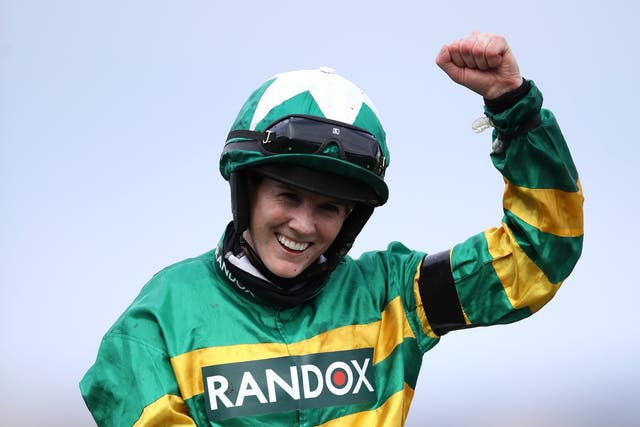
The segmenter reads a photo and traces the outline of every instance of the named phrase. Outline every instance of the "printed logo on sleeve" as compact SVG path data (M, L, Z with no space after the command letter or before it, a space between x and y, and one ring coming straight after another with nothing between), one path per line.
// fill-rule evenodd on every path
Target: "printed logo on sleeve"
M373 348L362 349L268 359L203 367L202 374L205 392L205 402L209 419L214 421L235 417L303 409L376 402L376 395L372 362Z

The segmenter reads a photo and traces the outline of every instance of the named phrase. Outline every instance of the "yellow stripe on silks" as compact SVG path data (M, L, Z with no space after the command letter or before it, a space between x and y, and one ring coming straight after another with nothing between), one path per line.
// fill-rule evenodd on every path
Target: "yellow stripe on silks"
M317 335L309 339L290 344L288 348L290 354L296 356L316 353L347 350L370 347L374 347L373 363L376 364L385 359L406 338L416 338L410 326L404 310L400 297L395 297L386 307L381 314L381 320L363 325L352 325L340 327Z
M493 259L492 264L496 273L504 288L509 301L515 309L529 307L532 312L536 312L552 298L559 288L560 283L554 284L550 282L546 276L530 258L520 248L508 227L503 223L503 227L486 230L484 234L488 244L488 249Z
M343 326L317 335L311 338L290 344L280 343L266 343L244 344L205 348L196 350L171 358L171 363L182 395L185 400L204 392L204 388L201 373L202 367L230 363L235 363L287 356L299 356L309 354L374 347L374 364L384 359L406 338L415 338L403 308L400 297L395 297L381 314L381 320L367 324Z
M133 427L146 427L165 426L169 425L174 426L196 426L195 422L188 414L188 410L184 401L179 396L167 394L161 397L154 402L145 407L139 419L133 425Z
M584 199L580 183L578 182L579 192L568 192L552 189L532 189L516 186L505 179L506 185L503 201L504 207L527 223L546 233L562 237L577 237L582 235L584 227L582 207Z
M471 325L471 321L468 316L466 312L462 306L461 309L463 316L466 325Z
M379 407L372 410L352 414L332 420L318 426L318 427L363 426L371 427L380 426L399 426L403 425L407 417L410 405L414 395L414 390L405 383L403 390L397 392L392 395ZM401 413L402 419L396 419Z
M422 262L418 265L414 280L413 289L416 302L416 313L424 331L427 336L431 338L438 338L438 335L434 333L428 320L424 308L419 288L420 270L421 272Z
M402 302L401 298L398 296L391 301L382 313L381 325L381 329L378 335L378 341L375 346L374 355L374 364L375 364L387 358L395 348L407 338L415 338L415 335L409 324ZM398 327L401 323L402 327Z

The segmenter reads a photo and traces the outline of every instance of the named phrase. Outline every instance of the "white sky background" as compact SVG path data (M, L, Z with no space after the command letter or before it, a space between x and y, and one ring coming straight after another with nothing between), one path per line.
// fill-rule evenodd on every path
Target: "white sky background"
M249 93L271 75L287 70L330 66L365 89L381 112L392 156L388 179L392 197L365 228L351 254L382 248L392 239L429 252L439 251L501 221L502 180L489 161L490 136L473 134L469 124L482 113L481 98L449 81L433 62L441 45L477 29L506 35L526 77L535 80L561 124L579 170L585 193L586 236L583 257L554 300L535 316L518 324L450 333L425 357L407 426L627 427L639 416L640 353L635 311L640 295L637 276L638 206L638 50L637 7L628 1L458 1L454 2L400 1L249 2L179 1L0 0L0 355L0 411L3 425L93 426L79 393L78 381L94 360L100 339L153 273L166 265L213 248L230 217L228 187L217 171L217 161L230 124Z

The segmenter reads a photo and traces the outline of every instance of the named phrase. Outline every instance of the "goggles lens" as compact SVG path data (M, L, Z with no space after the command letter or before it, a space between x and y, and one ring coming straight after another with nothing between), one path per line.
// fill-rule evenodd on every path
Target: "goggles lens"
M328 120L322 120L314 117L300 116L289 116L271 125L265 132L265 138L260 144L261 150L269 154L322 154L334 156L369 170L380 176L384 175L386 162L376 138L370 133L362 129Z

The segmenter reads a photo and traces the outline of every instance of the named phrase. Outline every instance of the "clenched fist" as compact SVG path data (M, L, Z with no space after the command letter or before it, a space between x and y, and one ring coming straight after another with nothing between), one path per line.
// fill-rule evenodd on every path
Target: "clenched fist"
M488 99L494 99L505 93L518 88L522 83L522 79L517 62L504 37L488 33L473 32L466 37L443 46L436 58L436 63L453 81L466 87Z

